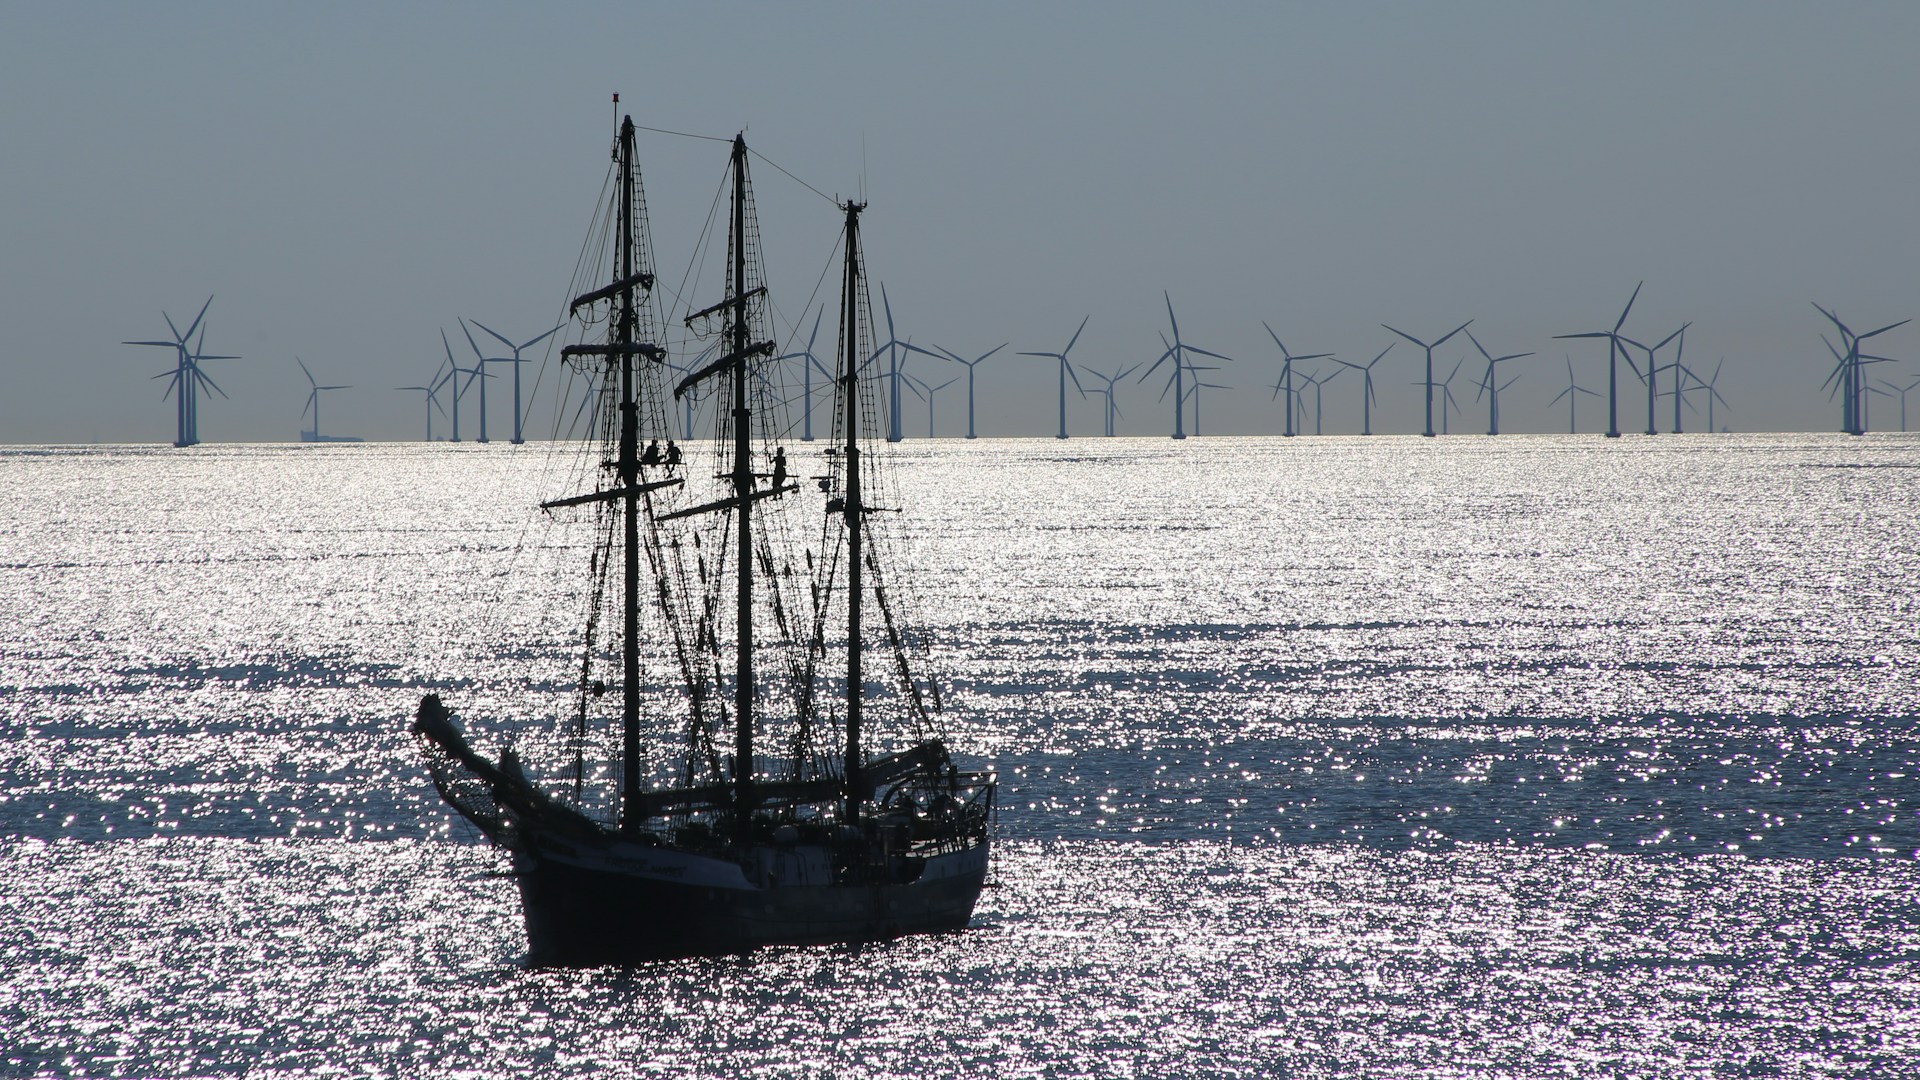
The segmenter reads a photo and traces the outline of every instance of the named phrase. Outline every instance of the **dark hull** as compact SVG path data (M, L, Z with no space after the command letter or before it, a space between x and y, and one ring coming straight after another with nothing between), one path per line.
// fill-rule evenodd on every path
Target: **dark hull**
M526 921L530 963L540 966L593 966L702 955L725 955L773 944L803 945L884 940L908 934L964 929L983 886L987 862L985 846L928 860L935 871L908 883L743 887L674 880L593 866L577 860L522 854L515 859Z

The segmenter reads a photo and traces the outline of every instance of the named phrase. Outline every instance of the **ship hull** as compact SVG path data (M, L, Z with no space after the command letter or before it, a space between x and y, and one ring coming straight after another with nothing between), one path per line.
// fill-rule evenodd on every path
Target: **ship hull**
M913 881L804 884L750 881L737 862L657 848L624 853L516 852L514 861L525 913L529 963L538 966L594 966L703 955L725 955L774 944L807 945L885 940L909 934L958 930L966 927L984 883L988 859L986 845L915 860Z

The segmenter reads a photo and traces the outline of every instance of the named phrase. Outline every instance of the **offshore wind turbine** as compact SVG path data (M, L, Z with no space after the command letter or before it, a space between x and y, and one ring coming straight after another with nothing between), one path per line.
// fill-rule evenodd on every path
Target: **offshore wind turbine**
M1608 427L1606 438L1619 438L1617 406L1617 357L1624 352L1619 331L1624 324L1640 290L1645 285L1643 281L1638 284L1618 319L1611 330L1554 336L1558 339L1589 338L1606 338L1609 343L1608 376Z
M968 370L968 423L966 439L976 439L975 420L975 377L977 365L1010 344L1003 341L1001 345L971 360L967 360L947 349L936 346L948 359L966 366Z
M1724 360L1724 356L1716 365L1713 376L1704 382L1704 386L1708 393L1707 404L1708 426L1709 433L1714 433L1719 430L1714 424L1714 405L1717 400L1722 406L1727 404L1717 390L1717 382Z
M1209 370L1217 370L1217 366L1195 366L1189 369L1194 372L1194 380L1187 390L1188 396L1193 401L1194 416L1193 434L1197 437L1202 434L1200 403L1200 391L1204 388L1229 389L1230 387L1205 381L1199 372Z
M1430 344L1382 322L1383 327L1418 346L1422 347L1425 352L1425 368L1426 422L1423 436L1434 437L1433 419L1434 392L1432 351L1464 329L1474 320L1470 319Z
M1067 357L1090 318L1089 314L1082 322L1064 349L1058 352L1042 352L1020 351L1018 355L1056 358L1059 362L1059 424L1057 439L1068 439L1066 424L1066 409L1065 386L1070 375L1076 388L1084 398L1086 393Z
M433 412L437 409L445 416L445 409L440 404L437 398L437 391L445 382L437 368L434 377L425 385L402 386L394 389L402 391L418 391L424 393L426 417L426 442L433 442Z
M440 330L449 371L441 380L450 383L453 392L451 416L452 427L450 441L460 443L460 401L475 379L483 374L483 368L477 365L472 368L461 368L454 357L443 326ZM463 375L468 376L463 383L459 377Z
M507 338L474 319L474 324L507 346L512 352L511 358L501 358L496 361L513 364L514 423L512 443L517 445L523 443L521 376L521 365L526 362L521 355L522 351L558 332L564 324L555 327L523 343L517 345Z
M884 282L881 286L883 304L889 339L877 348L862 365L870 364L884 354L889 356L889 369L881 375L889 380L889 409L887 442L899 442L902 438L900 382L902 378L902 354L915 352L944 361L946 357L897 338Z
M1657 352L1668 344L1683 336L1690 322L1663 339L1656 345L1649 347L1626 337L1619 338L1624 345L1638 348L1647 353L1649 367L1643 376L1633 364L1629 353L1628 360L1630 367L1634 367L1635 373L1642 378L1648 388L1648 418L1646 434L1650 436L1657 434L1656 414L1657 388L1657 372L1673 368L1674 364L1660 365L1657 360Z
M1230 362L1232 358L1184 343L1171 305L1170 294L1162 290L1174 336L1170 344L1163 339L1166 349L1139 377L1142 382L1169 359L1175 360L1168 384L1175 392L1175 421L1172 439L1186 439L1183 422L1185 394L1184 375L1190 364L1184 355L1190 352ZM1167 395L1163 389L1162 400Z
M303 440L313 442L327 441L320 432L319 412L320 396L322 392L350 388L350 384L324 385L318 384L311 372L300 358L296 356L296 361L311 385L311 389L300 418L304 420L310 410L313 417L313 429L309 432L302 431Z
M1497 380L1496 367L1498 363L1535 355L1531 352L1505 355L1495 358L1490 354L1469 330L1467 336L1486 361L1487 367L1477 395L1485 394L1489 401L1489 436L1497 436L1499 432L1499 420L1498 393L1511 385L1514 379L1500 385Z
M777 358L778 362L799 358L803 371L803 426L802 441L814 441L811 419L812 387L811 377L816 369L831 383L833 376L815 355L813 350L824 313L824 304L819 309L805 349L799 352L789 353Z
M1336 368L1332 373L1322 378L1317 369L1314 373L1302 376L1302 381L1314 387L1315 397L1315 436L1323 435L1322 423L1323 413L1323 389L1325 384L1342 373L1341 369Z
M199 369L198 362L202 360L239 358L232 356L214 356L201 354L205 337L204 318L214 296L210 296L184 334L164 310L163 316L174 336L171 340L126 341L122 343L175 349L177 366L170 372L164 372L155 378L172 377L163 399L178 390L180 396L176 400L177 429L175 447L184 447L197 444L197 400L199 387L205 386L226 397L225 392ZM199 341L189 346L197 330L200 334Z
M1335 362L1349 368L1362 372L1364 378L1362 398L1363 408L1363 435L1371 436L1370 419L1370 407L1375 398L1371 373L1372 368L1391 350L1394 344L1390 343L1388 347L1384 349L1371 361L1364 365L1357 364L1335 358Z
M935 393L959 380L957 376L937 385L929 385L923 380L907 374L908 388L927 403L928 411L928 438L935 438Z
M1137 364L1111 375L1089 368L1090 374L1102 380L1107 385L1097 388L1095 392L1103 394L1106 400L1104 436L1113 437L1116 432L1114 419L1121 414L1114 397L1116 383L1131 373L1138 365Z
M1451 394L1450 384L1464 363L1464 357L1458 360L1446 379L1439 381L1436 385L1440 387L1441 436L1450 434L1449 419L1451 413L1460 411L1458 404ZM1411 385L1422 385L1422 381L1416 381Z
M1902 433L1907 432L1908 428L1906 406L1906 395L1915 388L1920 386L1920 378L1916 378L1915 381L1903 387L1886 380L1882 380L1882 385L1898 395L1900 405L1901 425L1900 429Z
M464 319L460 319L460 324L476 357L474 372L469 378L469 386L477 378L480 384L480 398L479 405L480 417L478 443L489 443L487 428L488 408L487 410L486 378L490 377L485 371L485 365L490 362L498 362L501 358L486 358L479 348Z
M1578 385L1572 368L1570 356L1565 357L1569 382L1569 386L1549 402L1549 407L1557 403L1563 397L1569 400L1569 434L1577 433L1577 402L1579 393L1591 396L1600 396L1595 392Z
M1262 324L1283 354L1283 367L1280 379L1275 386L1275 394L1276 398L1283 388L1288 397L1288 401L1283 436L1294 437L1294 409L1296 402L1295 394L1292 383L1293 365L1296 361L1326 359L1331 358L1333 354L1311 354L1296 356L1291 353L1268 324L1264 320Z
M1855 334L1829 309L1815 303L1815 307L1836 326L1847 348L1844 354L1828 345L1838 360L1835 370L1823 384L1823 388L1838 381L1837 389L1844 392L1843 431L1856 435L1864 434L1867 429L1865 418L1864 371L1864 363L1891 362L1890 358L1863 354L1860 350L1860 342L1904 325L1912 320L1906 319L1863 334Z

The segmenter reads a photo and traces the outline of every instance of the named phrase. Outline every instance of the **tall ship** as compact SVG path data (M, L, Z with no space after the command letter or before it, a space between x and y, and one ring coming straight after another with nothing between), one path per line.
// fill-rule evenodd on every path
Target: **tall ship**
M966 927L988 873L996 777L958 765L937 733L944 695L926 672L927 647L909 620L909 585L892 571L896 542L884 525L905 502L875 450L883 419L860 229L862 202L839 202L841 296L831 439L814 476L792 471L784 451L777 361L744 138L733 139L726 183L726 282L718 300L669 324L656 285L631 116L620 121L604 200L583 262L596 276L569 306L580 330L561 358L590 388L595 437L584 441L583 489L559 494L541 508L592 531L578 598L586 610L578 662L563 705L487 721L486 730L557 728L572 745L570 768L538 777L511 743L490 758L471 744L454 702L427 694L411 726L441 796L508 855L523 907L530 964L597 965L742 951L765 945L869 941ZM706 445L676 445L669 423L692 396L703 397L716 431Z

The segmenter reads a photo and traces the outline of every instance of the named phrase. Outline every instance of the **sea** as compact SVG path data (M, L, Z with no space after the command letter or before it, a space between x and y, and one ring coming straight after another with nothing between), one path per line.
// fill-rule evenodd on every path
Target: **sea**
M572 446L535 443L10 447L0 458L0 1075L83 1077L1920 1077L1920 436L1687 434L1607 440L1594 436L909 440L897 446L898 526L944 693L947 744L1002 779L991 882L965 932L583 971L531 968L508 864L435 795L406 724L426 691L472 717L559 716L578 645L571 559L533 504L564 493ZM794 444L797 474L818 461L818 444Z

